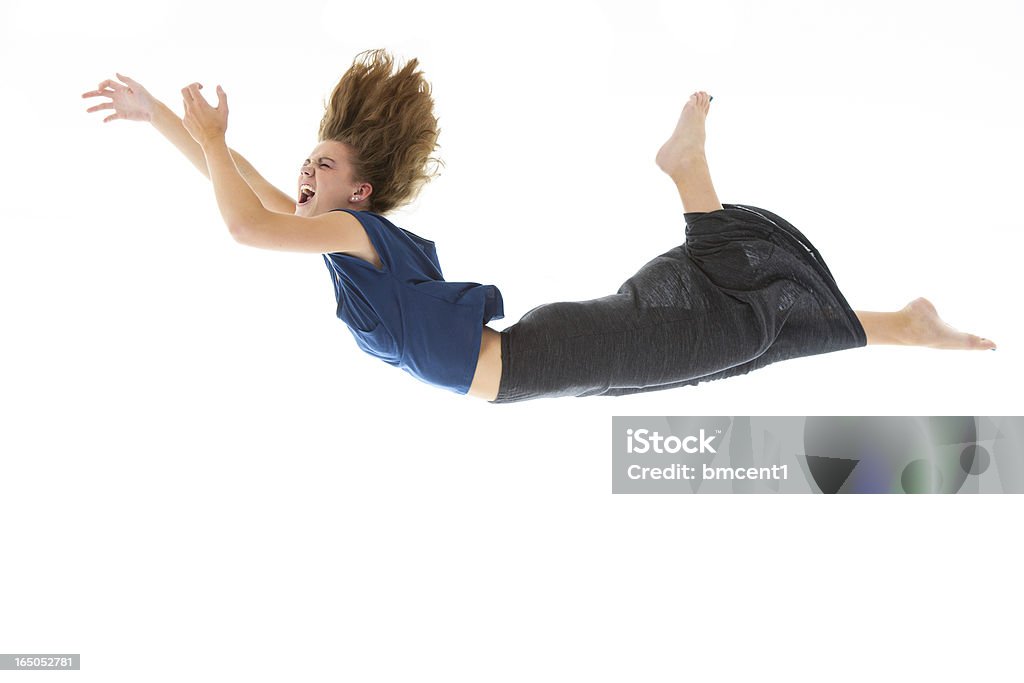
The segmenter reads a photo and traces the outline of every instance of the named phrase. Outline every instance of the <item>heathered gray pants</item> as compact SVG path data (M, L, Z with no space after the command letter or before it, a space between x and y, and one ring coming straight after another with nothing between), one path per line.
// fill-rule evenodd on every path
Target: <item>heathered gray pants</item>
M865 346L866 336L862 325L838 288L824 260L806 237L787 221L766 210L747 205L724 204L721 211L685 214L685 242L648 262L612 295L586 301L547 303L528 311L519 321L501 331L502 374L495 404L562 396L615 396L681 387L744 374L777 361Z

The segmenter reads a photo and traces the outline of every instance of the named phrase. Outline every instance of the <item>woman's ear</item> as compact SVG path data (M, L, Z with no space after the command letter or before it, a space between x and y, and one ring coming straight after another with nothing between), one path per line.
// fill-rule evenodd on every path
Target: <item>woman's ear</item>
M352 194L352 201L363 201L369 198L373 192L373 187L368 183L363 183L354 190Z

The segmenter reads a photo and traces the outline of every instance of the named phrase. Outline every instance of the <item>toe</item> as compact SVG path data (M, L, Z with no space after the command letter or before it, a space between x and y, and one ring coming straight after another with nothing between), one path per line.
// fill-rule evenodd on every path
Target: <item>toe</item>
M995 344L991 340L970 334L971 347L978 349L986 350L995 348Z

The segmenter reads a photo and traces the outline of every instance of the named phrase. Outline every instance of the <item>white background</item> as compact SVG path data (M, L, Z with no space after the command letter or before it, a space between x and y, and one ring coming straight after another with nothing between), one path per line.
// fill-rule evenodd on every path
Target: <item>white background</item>
M1013 2L604 2L522 1L499 7L448 2L125 2L0 4L5 155L0 163L3 423L0 439L0 652L81 652L81 680L504 681L738 679L757 676L858 681L883 669L891 678L1011 680L1021 608L1020 497L612 496L611 415L1021 415L1022 331L1019 315L1022 173L1021 5ZM360 352L336 312L332 284L321 255L254 250L234 243L221 221L210 184L148 124L103 120L80 95L119 70L182 113L180 89L192 81L225 87L230 103L228 142L287 193L295 192L298 165L314 147L324 100L357 53L376 46L418 60L434 91L444 169L415 204L390 216L394 223L435 241L447 279L499 285L505 299L505 328L539 303L604 297L648 260L682 241L684 225L677 190L653 162L690 92L712 93L706 152L721 201L766 207L791 221L816 244L854 309L885 311L926 295L950 325L996 340L996 353L877 346L787 361L741 377L668 392L497 405L433 388Z

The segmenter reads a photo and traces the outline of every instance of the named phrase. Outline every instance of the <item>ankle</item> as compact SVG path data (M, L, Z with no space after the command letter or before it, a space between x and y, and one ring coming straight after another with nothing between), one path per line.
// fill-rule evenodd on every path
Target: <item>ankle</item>
M703 173L707 166L707 160L703 149L692 149L677 157L670 168L665 171L672 179L677 184L686 182L695 170Z
M920 320L907 307L892 313L892 324L891 331L898 344L914 346L923 345L925 336Z
M868 344L901 345L920 345L921 333L913 318L906 309L892 312L855 311L866 333Z

